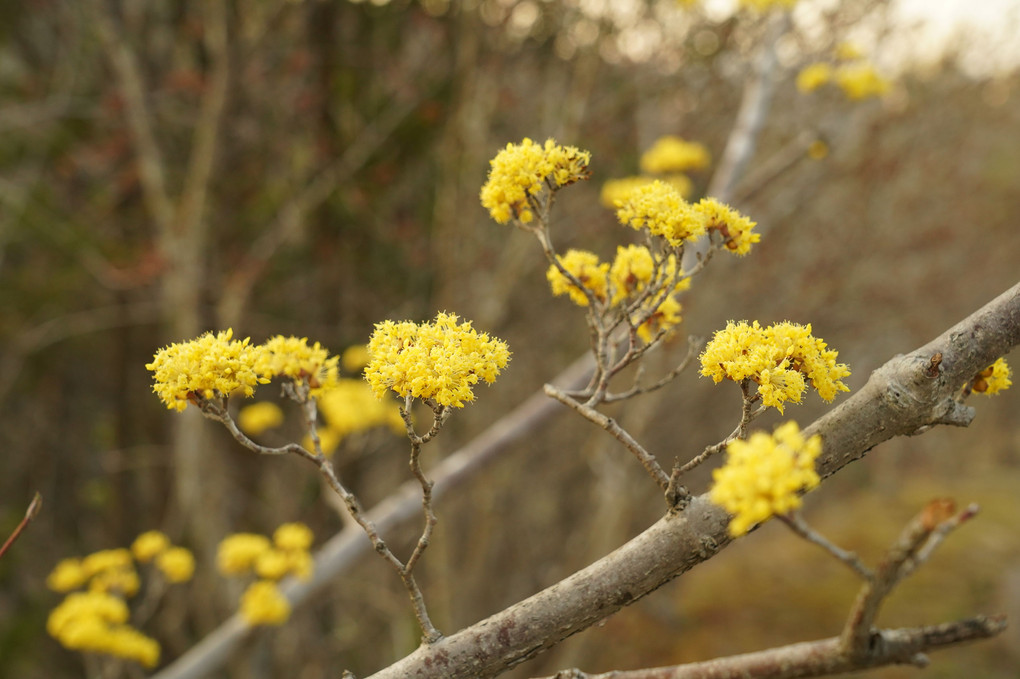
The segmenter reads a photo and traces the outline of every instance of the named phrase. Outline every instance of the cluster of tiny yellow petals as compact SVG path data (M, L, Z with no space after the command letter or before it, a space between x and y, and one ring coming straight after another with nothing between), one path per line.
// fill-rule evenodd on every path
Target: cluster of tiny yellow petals
M825 62L816 62L805 67L799 72L796 81L797 88L802 92L807 93L816 90L832 81L833 77L833 70L831 65Z
M257 372L265 378L284 377L297 381L308 382L314 395L334 385L338 377L338 356L329 357L329 352L317 342L310 346L307 338L287 337L278 335L271 338L263 345L263 351L256 365Z
M134 596L140 588L140 579L133 565L123 568L113 568L101 571L92 576L88 584L89 591L114 593L129 597Z
M737 255L742 256L750 251L751 245L760 241L760 234L752 232L756 223L729 206L713 198L704 198L694 207L703 217L706 228L710 231L714 230L722 236L724 246L730 251Z
M678 247L686 240L695 240L705 233L706 227L704 216L693 208L673 186L658 180L650 184L636 188L630 192L617 208L617 217L621 224L632 227L636 230L647 229L651 234L662 237L673 246Z
M370 385L363 380L341 378L333 388L318 396L318 409L324 420L326 426L319 430L320 446L324 454L328 455L333 452L343 439L356 433L386 426L396 433L405 432L405 425L396 404L390 401L382 401L376 398Z
M91 591L72 593L49 614L47 622L47 632L65 647L74 650L112 655L137 662L148 668L153 668L158 664L160 652L159 643L126 624L129 616L127 605L119 598L107 593Z
M473 387L480 381L491 384L511 358L506 342L472 329L470 322L459 323L457 315L440 312L434 322L421 323L385 321L376 325L368 345L371 360L365 371L365 377L379 399L390 389L402 397L429 399L442 406L461 407L474 399Z
M481 202L496 222L503 223L516 219L525 224L531 222L534 217L528 198L536 196L546 189L551 191L588 177L588 165L590 161L590 153L571 146L561 146L551 138L542 145L526 138L519 144L509 144L490 161L491 169L480 194Z
M604 302L607 294L607 277L610 267L608 263L601 262L596 254L583 250L571 249L564 256L556 256L562 267L571 274L598 300ZM546 275L554 295L567 294L575 304L584 307L590 305L588 296L565 276L556 265L549 265Z
M264 580L260 580L251 584L242 596L240 611L243 618L252 626L265 625L281 625L289 618L291 610L290 604L279 590L275 582Z
M269 381L259 375L256 368L265 350L261 347L251 345L248 338L241 340L233 340L232 328L215 334L207 332L195 340L172 344L156 353L153 361L144 366L154 374L154 391L166 405L168 409L183 411L191 400L198 398L211 399L230 395L236 392L248 397L252 396L257 385Z
M713 472L714 483L709 496L711 501L733 515L728 532L735 537L743 535L753 526L775 515L785 515L801 506L800 493L818 486L819 478L813 465L821 450L821 439L817 434L806 440L795 422L790 421L780 426L772 435L756 431L747 441L735 440L727 448L726 464Z
M83 567L80 559L74 558L67 558L59 562L47 577L46 582L47 587L54 592L64 593L83 587L90 577Z
M647 174L660 174L681 173L691 170L703 169L709 165L711 161L709 151L700 143L687 141L677 136L670 135L659 138L640 158L640 169Z
M237 417L237 423L241 430L250 436L258 436L266 431L280 426L285 419L282 409L275 403L268 401L262 401L241 408Z
M307 550L311 547L314 537L313 533L307 525L299 522L284 523L274 531L273 538L273 542L278 549L287 550Z
M171 547L156 557L156 565L170 583L182 583L190 580L193 575L195 567L195 560L193 554L184 547Z
M152 530L140 534L131 545L130 550L135 560L140 563L148 563L165 551L171 546L170 540L162 531Z
M671 185L685 198L693 192L693 185L690 178L683 174L670 174L659 177L640 175L607 180L603 185L600 191L600 202L604 207L613 209L625 200L628 194L635 189L652 183L657 179Z
M972 382L972 391L989 396L996 394L1009 388L1012 384L1011 380L1012 372L1005 359L999 358L990 366L978 374Z
M263 535L250 533L238 533L227 536L220 542L217 553L217 568L222 574L229 575L241 574L249 572L253 569L256 561L261 554L271 549L271 544L268 538Z
M656 306L654 311L638 326L637 332L639 337L646 343L650 343L661 333L670 331L682 322L681 314L682 306L673 296L667 296ZM654 303L655 299L650 299L645 302L646 307Z
M850 390L840 379L851 374L847 366L836 362L838 352L828 349L824 341L811 335L811 326L785 322L763 328L755 321L751 324L730 322L725 329L717 331L701 355L702 375L710 377L716 382L728 379L738 382L748 379L758 383L758 392L764 405L774 407L783 412L784 402L799 402L808 381L825 401L831 401L839 391Z

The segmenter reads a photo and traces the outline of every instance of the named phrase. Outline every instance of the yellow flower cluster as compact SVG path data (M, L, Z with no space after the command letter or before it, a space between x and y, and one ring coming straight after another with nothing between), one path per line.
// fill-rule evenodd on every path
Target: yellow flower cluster
M737 211L713 198L705 198L693 207L704 216L706 228L710 231L715 231L720 234L724 246L730 251L737 255L742 256L750 251L751 245L760 241L760 234L751 232L757 223L742 215Z
M643 173L658 175L672 173L681 173L690 170L702 169L708 166L711 161L709 153L706 147L700 143L687 141L677 136L669 135L658 139L640 158L640 167Z
M194 403L198 398L211 399L226 396L238 392L250 397L258 383L267 383L268 379L257 374L256 365L265 351L262 347L250 345L249 339L233 340L232 328L215 334L207 332L194 340L173 344L157 352L153 361L144 367L154 373L154 390L169 409L183 411L190 401Z
M513 218L524 224L531 222L535 217L528 197L536 197L545 189L553 191L589 176L588 168L590 153L571 146L561 146L550 138L542 146L525 137L521 144L509 144L490 161L491 169L480 194L481 202L496 222L505 224Z
M712 472L714 483L709 496L711 501L733 515L728 529L731 536L736 537L746 534L750 528L774 515L785 515L801 506L800 493L818 486L819 479L813 464L821 451L821 438L817 435L805 440L796 423L791 421L780 426L772 435L756 431L747 441L735 440L727 448L727 460L724 466Z
M605 208L615 209L626 197L633 190L650 184L655 181L656 177L646 176L633 176L607 180L603 185L600 192L600 202ZM685 198L689 196L694 189L690 178L683 174L670 174L658 178L659 180L672 186Z
M241 615L250 625L279 625L286 621L290 613L290 604L277 588L276 581L290 574L306 581L313 575L314 561L309 551L314 538L312 531L304 524L295 522L281 525L274 532L272 541L260 534L240 533L228 536L221 541L217 555L218 570L225 575L240 575L254 573L259 579L250 585L242 597L240 609Z
M865 63L844 65L835 72L835 82L850 100L860 100L872 97L879 97L887 93L891 86L888 80L881 76L871 64Z
M158 642L126 624L129 616L127 605L119 598L109 593L92 591L72 593L49 614L46 631L66 648L86 652L107 654L137 662L148 668L154 668L159 663L160 649Z
M298 382L306 382L311 388L311 394L318 394L334 385L338 377L338 368L339 356L329 356L329 352L317 342L309 346L307 338L287 337L279 335L271 338L262 345L263 350L256 363L256 371L262 378L285 377Z
M587 251L571 250L559 259L564 268L575 276L594 297L612 309L628 309L630 324L636 325L639 338L649 343L661 332L671 329L681 322L681 306L672 295L690 287L690 281L678 267L676 256L671 254L666 259L656 259L647 247L636 245L618 246L616 257L612 263L601 262L596 254ZM567 294L571 300L580 306L588 306L588 297L552 264L546 272L553 295ZM636 301L650 285L651 289L639 305Z
M617 207L617 217L621 224L632 227L636 230L647 229L651 234L662 237L674 247L679 247L685 240L693 241L705 233L706 225L702 214L695 210L674 187L656 179L650 184L632 190Z
M972 391L989 396L996 394L1009 388L1012 384L1011 379L1012 372L1005 359L999 358L990 366L978 374L972 382Z
M284 413L278 405L269 401L262 401L241 408L237 417L237 423L241 430L250 436L258 436L266 431L280 426L285 421Z
M385 321L376 325L368 345L371 360L365 371L365 377L379 399L390 389L401 396L432 400L442 406L462 407L474 399L473 387L481 380L491 384L511 358L506 342L474 330L470 322L458 323L457 315L440 312L434 322L421 323Z
M748 379L757 383L763 405L774 407L783 412L783 402L800 402L808 380L824 400L831 401L839 391L850 390L840 379L851 373L845 364L836 363L838 352L828 349L824 341L811 335L811 326L785 322L763 328L755 321L751 324L730 322L725 329L717 331L700 356L702 367L701 374L712 378L717 383L726 378L738 382Z
M798 74L796 80L796 87L802 92L806 93L814 91L831 82L833 77L833 70L831 65L825 62L816 62L802 69Z
M60 561L47 578L47 586L54 591L70 594L51 612L47 624L47 631L65 647L74 650L107 654L135 661L150 668L158 663L160 648L158 643L125 623L129 617L127 605L122 597L133 597L139 589L139 578L134 564L154 561L170 583L183 582L190 579L194 570L194 558L189 550L172 545L166 535L158 531L149 531L138 536L129 549L112 549L95 552L83 558L71 558ZM86 592L73 592L84 587L88 588Z
M556 256L563 268L575 277L598 301L605 302L607 290L607 278L610 268L610 264L600 262L597 255L588 251L571 249L564 256ZM575 304L584 307L589 305L589 299L585 292L572 283L554 264L549 266L546 275L554 295L567 294Z
M375 397L371 387L364 380L341 378L334 388L322 394L318 400L318 407L326 426L319 430L320 443L323 453L327 455L331 454L344 438L357 433L380 427L388 427L397 434L405 432L405 425L395 404L390 401L381 401Z

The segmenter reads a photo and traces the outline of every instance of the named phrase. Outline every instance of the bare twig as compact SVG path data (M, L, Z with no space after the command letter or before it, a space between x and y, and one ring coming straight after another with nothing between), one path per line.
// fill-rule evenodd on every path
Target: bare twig
M30 521L35 518L42 506L42 498L40 494L36 492L23 517L12 533L0 548L0 557L3 556L18 538L27 526Z
M806 523L796 510L786 515L781 515L777 517L799 536L821 547L850 568L859 576L866 581L871 581L874 576L873 572L863 563L855 553L842 549L814 530Z
M543 679L748 679L786 679L825 676L897 664L927 665L926 653L996 636L1006 628L1005 616L979 616L939 625L910 628L876 630L874 634L875 648L865 657L855 659L842 655L839 637L802 643L702 662L674 666L593 674L575 670L565 670Z

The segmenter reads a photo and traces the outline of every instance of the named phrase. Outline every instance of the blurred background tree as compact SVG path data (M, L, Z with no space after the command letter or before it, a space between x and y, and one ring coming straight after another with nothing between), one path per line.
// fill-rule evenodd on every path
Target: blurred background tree
M42 583L51 566L65 556L126 544L145 529L160 528L195 550L200 567L187 599L173 600L147 631L161 640L168 661L184 652L234 610L237 594L211 572L216 542L227 533L304 520L324 539L344 523L324 502L314 471L290 460L254 459L193 412L170 418L152 394L144 365L160 345L223 327L258 341L277 333L311 337L337 352L366 340L374 323L387 318L424 319L450 309L508 341L515 355L511 370L480 404L452 422L430 455L454 450L564 367L586 347L582 317L546 291L543 260L528 237L493 224L477 202L489 158L509 141L550 136L592 151L594 180L563 195L557 211L556 243L609 254L622 239L611 213L597 204L602 181L638 172L638 156L663 134L699 140L719 159L775 17L666 2L547 2L504 0L367 3L257 0L132 2L33 0L0 6L0 438L5 460L0 486L0 534L16 526L34 489L46 497L46 508L0 565L0 677L81 676L79 661L42 632L55 598ZM811 322L853 368L852 388L888 357L923 343L1016 281L1020 236L1012 223L1020 176L1020 81L1013 70L978 73L950 51L938 64L903 72L882 101L849 102L835 90L800 94L794 83L799 69L852 40L880 60L882 41L907 34L884 2L805 2L776 42L771 107L733 203L761 224L763 243L745 260L715 262L685 299L685 331L703 337L733 318ZM459 628L546 586L623 542L662 512L658 492L607 436L578 419L542 429L439 507L441 520L421 578L440 628ZM1015 394L981 404L977 432L951 431L891 442L808 504L830 536L865 554L876 554L925 496L949 493L982 502L987 515L906 591L890 617L915 624L960 608L1020 611L1020 547L1015 528L1018 452ZM769 526L699 571L511 674L526 677L578 663L606 669L694 660L808 638L839 625L852 589L832 565ZM332 676L343 666L363 675L417 646L417 632L398 582L373 563L355 570L226 670L233 676ZM730 400L692 375L614 415L656 450L699 450L731 428ZM381 435L349 442L338 452L341 473L370 505L405 477L405 440ZM1019 645L1015 636L942 654L929 675L1014 676ZM747 566L749 548L777 555L767 573ZM692 174L694 196L706 192L711 172ZM808 423L822 408L809 401L795 416ZM809 157L803 136L826 144Z

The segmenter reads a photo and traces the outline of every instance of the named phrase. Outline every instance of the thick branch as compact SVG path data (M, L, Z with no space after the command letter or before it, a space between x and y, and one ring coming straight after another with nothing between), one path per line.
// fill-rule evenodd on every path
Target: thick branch
M729 517L704 495L694 498L685 511L666 516L616 551L547 589L427 648L421 648L375 675L373 679L492 677L534 656L640 598L718 552L730 541L727 531ZM898 356L876 371L861 390L805 430L805 435L821 434L824 448L818 468L827 477L884 441L936 423L968 423L973 413L952 399L966 381L1020 342L1020 285L1016 285L930 343L906 356ZM935 377L926 377L933 353L942 352L942 363Z

